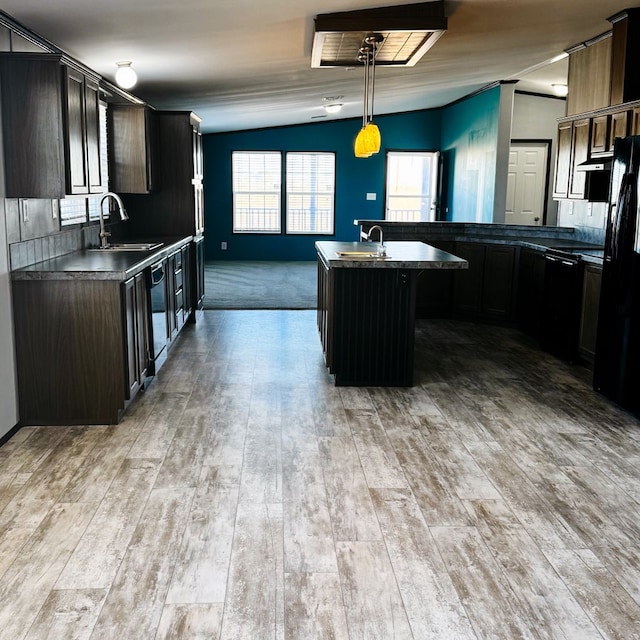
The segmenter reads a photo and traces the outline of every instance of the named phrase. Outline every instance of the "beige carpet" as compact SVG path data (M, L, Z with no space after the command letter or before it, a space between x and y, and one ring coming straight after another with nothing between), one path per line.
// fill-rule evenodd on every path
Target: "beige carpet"
M304 261L214 261L205 263L205 309L315 309L317 305L317 263Z

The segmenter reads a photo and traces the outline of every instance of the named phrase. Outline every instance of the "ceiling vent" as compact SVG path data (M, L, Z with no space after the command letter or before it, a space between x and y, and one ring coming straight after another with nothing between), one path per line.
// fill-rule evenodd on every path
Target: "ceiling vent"
M430 2L317 15L315 19L315 33L312 50L311 63L312 68L349 67L358 66L358 54L366 38L373 33L379 34L384 38L377 51L375 65L380 66L414 66L418 61L444 33L447 28L447 19L444 14L444 0Z

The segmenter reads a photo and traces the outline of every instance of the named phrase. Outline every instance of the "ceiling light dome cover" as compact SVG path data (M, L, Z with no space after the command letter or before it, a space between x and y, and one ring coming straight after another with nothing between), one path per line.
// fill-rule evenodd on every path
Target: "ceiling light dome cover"
M117 62L116 64L118 68L115 75L116 84L125 89L133 88L137 82L137 75L135 71L131 66L131 61L124 61L122 62Z

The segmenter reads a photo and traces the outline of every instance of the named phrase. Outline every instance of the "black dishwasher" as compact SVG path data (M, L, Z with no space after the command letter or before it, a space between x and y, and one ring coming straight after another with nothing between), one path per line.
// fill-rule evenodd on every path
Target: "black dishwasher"
M149 297L150 321L149 325L152 333L150 341L153 373L157 372L161 362L166 356L166 348L168 341L167 304L166 269L166 259L151 266L147 273L147 281Z
M545 255L545 279L541 333L541 344L545 350L560 358L569 362L576 362L579 358L578 354L582 293L583 267L581 256L557 249L548 249Z

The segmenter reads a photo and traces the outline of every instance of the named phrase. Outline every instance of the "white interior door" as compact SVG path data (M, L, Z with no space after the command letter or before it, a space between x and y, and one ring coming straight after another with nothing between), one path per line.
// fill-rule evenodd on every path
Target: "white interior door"
M548 170L548 146L545 142L538 143L513 143L510 149L505 220L509 224L534 225L543 225L546 177Z

